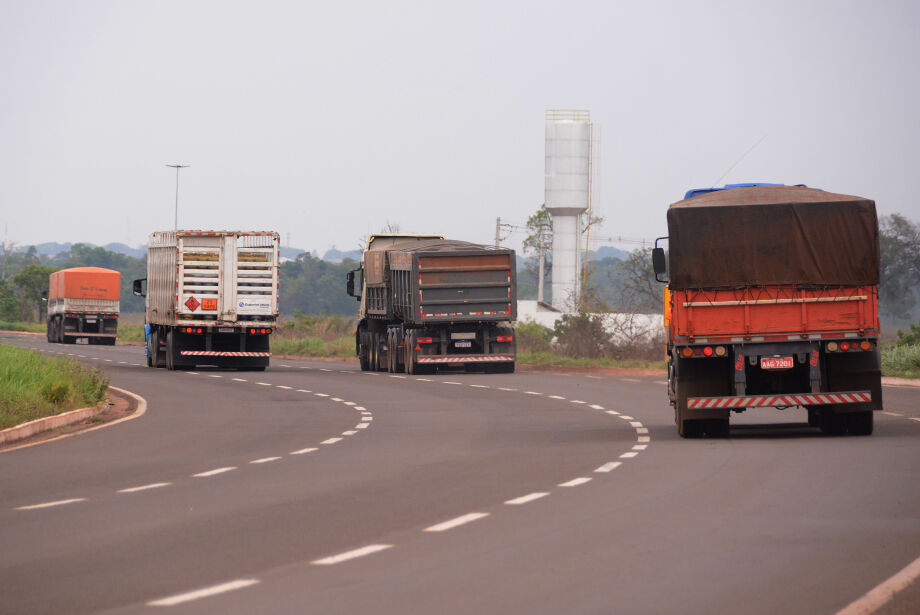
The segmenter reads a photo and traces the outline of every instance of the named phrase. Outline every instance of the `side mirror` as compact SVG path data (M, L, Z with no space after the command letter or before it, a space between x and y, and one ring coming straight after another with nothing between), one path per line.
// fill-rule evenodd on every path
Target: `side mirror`
M44 291L44 289L41 294L41 297L42 301L47 302L48 300L48 291Z
M653 248L652 253L652 265L656 281L665 283L669 280L659 277L667 274L667 260L664 249L657 246L658 240L667 238L658 238L656 241L656 247Z
M346 291L349 296L354 296L354 286L355 288L354 279L354 272L353 270L346 273Z
M137 279L133 281L133 293L135 296L146 297L146 293L144 289L144 283L146 282L146 278L141 279Z

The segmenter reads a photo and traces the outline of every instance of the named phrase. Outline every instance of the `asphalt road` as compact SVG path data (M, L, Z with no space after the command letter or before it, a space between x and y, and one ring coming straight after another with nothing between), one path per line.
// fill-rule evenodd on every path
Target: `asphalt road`
M0 455L0 613L139 613L162 609L177 613L509 613L835 613L920 556L920 389L885 387L885 406L872 437L829 438L806 426L804 411L753 410L734 421L730 439L679 440L661 377L522 372L507 375L455 374L399 377L361 373L356 364L277 360L263 373L206 369L170 372L145 367L142 348L47 344L43 337L0 334L0 341L67 355L104 369L114 384L146 398L149 410L137 420Z

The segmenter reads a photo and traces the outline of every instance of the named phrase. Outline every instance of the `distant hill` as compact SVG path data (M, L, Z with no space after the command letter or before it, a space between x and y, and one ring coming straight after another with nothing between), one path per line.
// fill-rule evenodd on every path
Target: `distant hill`
M333 263L341 263L345 258L349 258L357 262L361 261L363 255L361 250L357 249L346 251L339 250L334 246L326 252L321 259Z
M132 248L122 243L109 243L102 247L109 251L122 254L136 258L143 258L146 254L147 249L145 245L140 246L136 248Z
M589 252L591 260L600 260L606 258L614 258L622 260L628 257L630 253L610 246L601 246L595 251Z
M298 256L306 251L301 249L281 246L280 250L280 254L283 260L284 259L296 260L297 256Z
M55 256L60 253L69 251L73 244L67 243L46 242L45 243L34 245L36 253L40 256ZM27 252L31 246L21 246L16 248L15 252Z

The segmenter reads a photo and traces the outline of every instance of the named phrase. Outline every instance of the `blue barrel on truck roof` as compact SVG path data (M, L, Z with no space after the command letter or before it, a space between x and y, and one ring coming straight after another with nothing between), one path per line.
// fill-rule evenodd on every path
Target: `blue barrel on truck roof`
M743 183L727 184L722 187L716 187L693 189L687 191L684 197L685 200L708 193L729 189L758 186L779 186L785 184L757 182L751 183Z

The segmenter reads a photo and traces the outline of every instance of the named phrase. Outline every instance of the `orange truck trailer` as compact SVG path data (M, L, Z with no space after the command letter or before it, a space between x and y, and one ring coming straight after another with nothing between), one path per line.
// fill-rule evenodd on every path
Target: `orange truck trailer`
M668 343L669 395L681 437L728 436L730 413L769 407L807 409L808 423L831 435L870 435L873 429L873 411L882 409L877 297L880 247L876 209L872 200L799 186L736 184L722 188L693 190L668 209L668 253L656 244L652 257L657 279L668 283L665 292L665 321Z
M51 342L71 344L82 338L91 344L113 345L116 341L120 295L120 272L104 268L88 267L80 267L60 270L50 274L48 300L47 339Z

